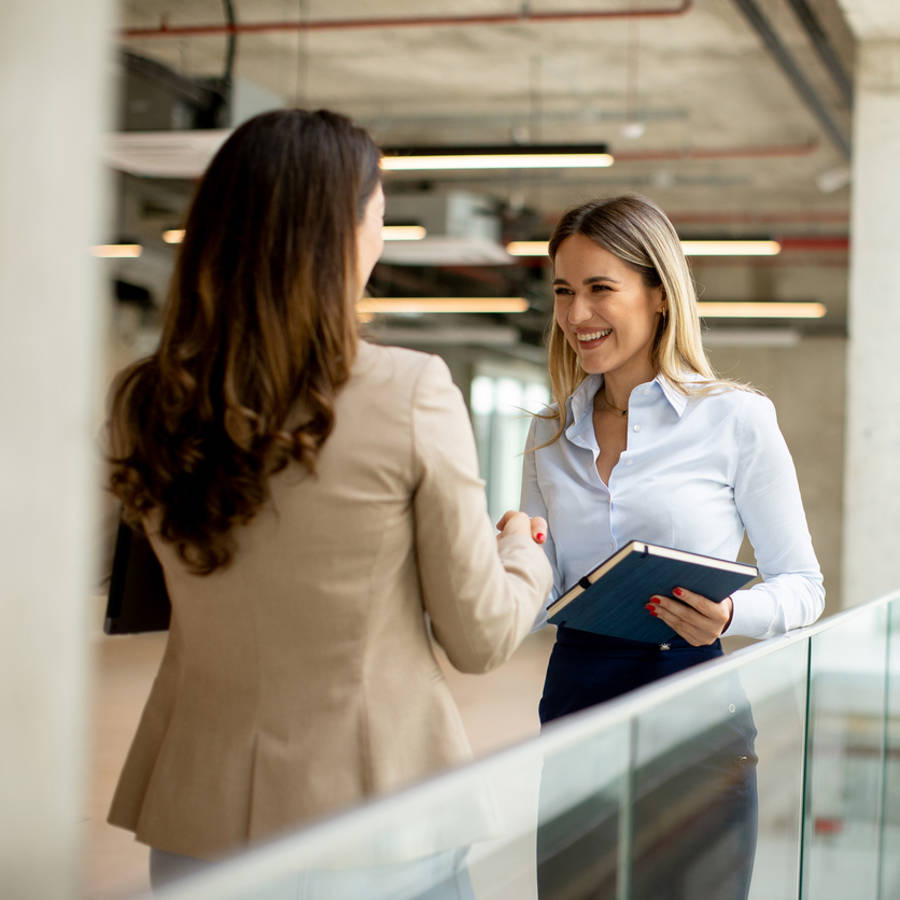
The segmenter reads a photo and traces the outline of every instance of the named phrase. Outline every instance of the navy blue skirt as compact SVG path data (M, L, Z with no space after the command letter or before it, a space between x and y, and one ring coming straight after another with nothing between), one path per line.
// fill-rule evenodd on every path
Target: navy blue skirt
M604 636L559 626L556 641L549 661L539 713L542 724L560 717L617 697L629 691L724 654L719 641L707 646L694 647L678 636L663 644L651 644Z
M757 811L755 728L748 702L736 676L726 675L716 689L729 712L718 725L632 771L632 844L631 897L635 900L745 900L749 891L756 845ZM549 663L539 711L542 724L594 705L723 654L720 643L695 648L677 636L664 644L646 644L559 627ZM614 898L619 877L616 846L621 838L618 801L603 787L594 794L584 785L583 801L549 820L542 812L538 836L538 887L541 900L553 898ZM564 758L546 760L541 788L541 810L557 807L557 797L566 793L569 775Z

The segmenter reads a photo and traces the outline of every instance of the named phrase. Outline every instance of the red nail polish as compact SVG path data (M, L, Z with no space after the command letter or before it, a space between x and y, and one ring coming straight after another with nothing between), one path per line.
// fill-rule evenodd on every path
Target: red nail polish
M658 614L655 607L651 606L648 606L648 610L650 614L654 617L658 617Z
M673 593L676 597L680 597L684 594L683 593L682 589L678 588L673 589Z
M649 604L653 604L658 606L660 603L660 599L657 597L652 597L649 602L651 603Z
M544 543L546 539L546 537L544 533L537 533L535 537L536 541L539 543Z

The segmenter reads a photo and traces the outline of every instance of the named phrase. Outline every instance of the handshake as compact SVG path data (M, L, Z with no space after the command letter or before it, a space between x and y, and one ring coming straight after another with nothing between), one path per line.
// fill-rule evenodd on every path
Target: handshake
M524 512L508 510L495 525L502 536L513 534L529 534L536 543L541 544L545 543L548 528L546 520L541 517L529 517Z

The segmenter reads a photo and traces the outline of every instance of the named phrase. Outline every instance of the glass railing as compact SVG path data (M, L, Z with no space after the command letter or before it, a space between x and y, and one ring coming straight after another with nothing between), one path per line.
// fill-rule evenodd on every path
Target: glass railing
M250 898L349 898L476 897L482 900L625 898L862 900L900 897L900 596L899 592L790 634L760 643L551 725L539 737L255 849L173 885L158 895L175 900Z

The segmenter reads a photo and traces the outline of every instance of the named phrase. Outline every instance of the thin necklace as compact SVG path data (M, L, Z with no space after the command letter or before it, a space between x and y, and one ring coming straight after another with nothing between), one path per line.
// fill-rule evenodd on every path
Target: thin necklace
M602 392L601 398L603 402L607 407L624 417L628 415L628 409L621 409L613 405L608 399L605 392L605 386Z

